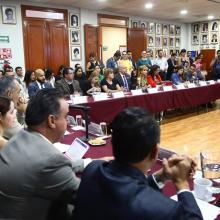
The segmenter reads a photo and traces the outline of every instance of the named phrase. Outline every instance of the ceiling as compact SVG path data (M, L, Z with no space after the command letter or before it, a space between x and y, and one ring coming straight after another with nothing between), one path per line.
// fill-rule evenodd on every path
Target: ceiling
M37 2L51 4L55 6L67 6L76 7L109 12L125 15L131 16L144 17L161 20L176 22L188 23L207 20L207 16L211 15L215 16L215 19L220 19L220 0L28 0L31 2ZM154 5L153 9L150 10L145 8L145 4L148 2L152 2ZM180 15L180 10L187 9L189 14L185 15Z

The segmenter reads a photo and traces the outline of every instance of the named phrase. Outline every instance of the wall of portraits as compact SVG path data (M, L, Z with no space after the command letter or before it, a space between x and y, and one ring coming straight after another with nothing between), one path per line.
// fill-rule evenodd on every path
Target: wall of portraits
M208 21L197 23L193 23L191 26L191 45L198 48L199 49L211 48L215 48L218 49L219 47L219 36L220 38L219 31L219 24L220 24L218 20L213 20L215 21Z

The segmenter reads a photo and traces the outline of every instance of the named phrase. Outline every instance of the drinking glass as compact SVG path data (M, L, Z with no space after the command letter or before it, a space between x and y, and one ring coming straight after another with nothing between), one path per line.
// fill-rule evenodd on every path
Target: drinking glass
M107 126L106 122L101 122L100 125L101 132L103 136L106 136L107 134Z
M82 116L80 115L76 115L76 122L77 126L82 126Z

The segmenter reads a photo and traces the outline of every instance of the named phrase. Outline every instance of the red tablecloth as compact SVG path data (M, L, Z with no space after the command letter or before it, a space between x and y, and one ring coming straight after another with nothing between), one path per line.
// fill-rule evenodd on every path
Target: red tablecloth
M91 96L88 99L88 103L82 104L91 107L89 111L90 120L94 122L101 123L99 122L104 121L110 123L114 117L122 110L127 107L132 106L138 106L143 107L154 113L167 110L168 109L178 108L185 107L191 107L207 103L211 101L214 101L220 98L220 82L213 85L202 86L194 88L188 89L174 90L166 92L160 92L152 94L145 94L136 96L132 96L132 95L121 98L110 99L102 101L98 101L94 102ZM79 113L79 111L74 109L70 106L70 114L75 115Z

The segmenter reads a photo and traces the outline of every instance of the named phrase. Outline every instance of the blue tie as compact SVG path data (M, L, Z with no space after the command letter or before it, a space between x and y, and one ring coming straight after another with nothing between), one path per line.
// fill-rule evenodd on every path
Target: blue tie
M129 90L128 85L128 83L126 78L123 74L124 87L125 87L127 91Z

